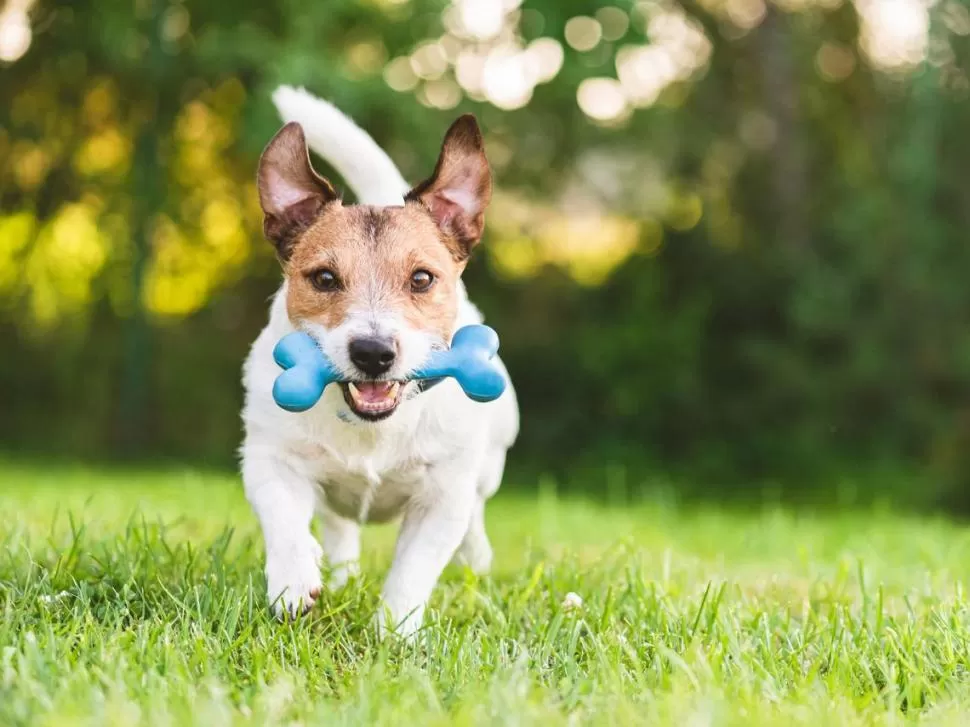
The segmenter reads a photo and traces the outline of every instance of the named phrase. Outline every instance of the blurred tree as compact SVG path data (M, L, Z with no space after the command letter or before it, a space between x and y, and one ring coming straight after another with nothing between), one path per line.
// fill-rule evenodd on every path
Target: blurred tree
M547 472L617 464L632 470L677 472L717 485L782 477L792 492L862 470L917 472L931 481L917 496L961 498L970 464L970 292L964 281L970 186L966 179L970 13L965 2L848 3L835 0L643 0L638 2L427 0L201 3L166 0L76 2L65 8L37 0L23 34L24 0L7 1L0 25L0 332L19 345L0 362L4 390L0 437L9 447L88 453L135 452L229 460L238 437L238 365L265 316L265 302L278 282L278 266L259 236L260 216L252 180L258 151L279 125L268 96L279 83L305 85L356 117L415 180L431 170L443 130L458 111L475 110L484 127L497 185L484 253L466 274L475 295L497 327L526 412L517 461Z

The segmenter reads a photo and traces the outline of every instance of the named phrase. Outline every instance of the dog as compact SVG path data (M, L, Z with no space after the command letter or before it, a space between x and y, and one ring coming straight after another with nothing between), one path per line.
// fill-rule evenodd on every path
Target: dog
M361 129L332 105L300 89L280 87L272 97L286 124L266 146L258 165L257 186L264 217L264 234L275 248L285 278L271 304L268 323L257 338L244 364L244 440L240 454L245 493L260 523L265 543L268 600L278 618L295 617L311 608L325 587L339 590L358 570L361 524L402 518L392 563L383 587L377 621L382 633L413 634L422 624L426 604L443 570L452 558L479 574L489 570L493 552L485 529L484 504L501 486L507 451L518 437L519 413L513 387L492 403L471 402L451 378L429 388L407 378L434 350L447 346L457 328L484 320L467 296L460 277L481 235L492 184L482 136L473 115L461 116L448 130L431 177L410 189L388 155ZM294 329L310 333L342 373L346 383L328 386L318 404L302 414L287 412L276 405L270 391L280 370L271 355L275 344ZM345 206L331 183L313 170L307 143L342 175L360 203ZM322 538L319 543L310 529L315 516L321 519Z

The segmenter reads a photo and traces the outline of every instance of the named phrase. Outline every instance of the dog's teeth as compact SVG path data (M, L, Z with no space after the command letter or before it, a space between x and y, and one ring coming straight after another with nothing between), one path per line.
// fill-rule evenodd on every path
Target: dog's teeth
M376 413L390 410L396 405L402 382L395 381L384 384L368 382L365 386L365 391L361 391L361 385L353 382L348 382L348 392L355 408L363 412Z

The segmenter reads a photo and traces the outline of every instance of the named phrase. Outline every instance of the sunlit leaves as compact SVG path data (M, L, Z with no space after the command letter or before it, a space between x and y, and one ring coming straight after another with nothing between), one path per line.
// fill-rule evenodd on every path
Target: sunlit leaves
M178 218L163 214L156 221L152 241L152 259L146 283L144 301L149 311L166 316L183 316L193 313L206 304L218 286L239 275L249 255L259 219L251 200L256 199L253 184L239 184L227 158L236 133L235 119L246 95L238 81L232 79L184 107L176 120L173 176L182 190Z
M49 326L67 317L85 312L93 299L93 284L107 260L109 243L98 228L99 203L92 199L64 204L52 218L40 226L30 213L23 212L0 220L0 292L24 297L32 321L42 326Z
M22 259L24 252L34 236L37 223L34 215L26 211L23 211L0 217L0 295L6 296L18 290L22 279Z
M637 249L642 223L632 218L591 209L586 212L566 214L549 206L498 193L493 199L492 236L489 243L491 259L502 274L513 277L529 277L545 265L553 265L561 268L577 282L584 285L594 285L602 282L607 275Z

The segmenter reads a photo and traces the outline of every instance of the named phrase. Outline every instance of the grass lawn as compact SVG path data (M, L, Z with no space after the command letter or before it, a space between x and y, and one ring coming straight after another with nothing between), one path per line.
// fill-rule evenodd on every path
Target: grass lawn
M101 471L0 462L0 725L443 724L648 724L652 725L853 724L970 724L970 530L940 519L922 519L872 511L822 515L771 508L746 514L650 503L616 510L579 500L500 493L487 514L498 566L493 576L481 580L453 568L435 593L426 628L414 644L378 643L369 625L393 540L392 528L366 530L364 578L341 592L325 597L308 618L282 626L267 616L258 528L234 477L177 472ZM569 591L585 599L580 608L563 607Z

